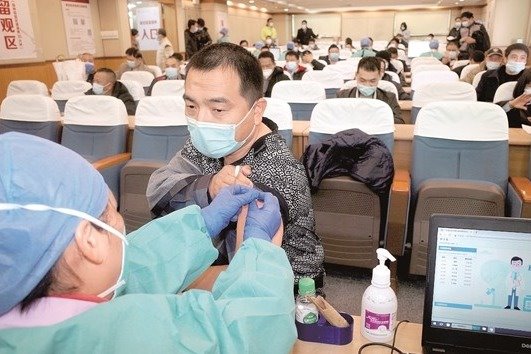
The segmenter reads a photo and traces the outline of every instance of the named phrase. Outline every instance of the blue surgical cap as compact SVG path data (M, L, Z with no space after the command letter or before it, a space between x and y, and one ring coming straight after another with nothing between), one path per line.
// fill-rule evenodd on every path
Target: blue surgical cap
M287 50L293 50L295 46L294 43L295 42L287 42L286 45Z
M434 39L430 41L429 46L430 49L438 49L439 47L439 41L435 39Z
M256 49L260 49L264 47L264 42L260 41L259 41L254 44L254 45Z
M360 39L360 46L363 48L369 47L371 46L371 42L369 38L367 37Z
M6 133L0 135L0 203L25 204L43 204L48 206L75 209L99 218L105 209L108 202L109 194L108 188L100 174L82 157L69 149L47 140L33 136L19 133ZM31 211L23 209L4 210L0 209L0 317L23 300L52 268L74 237L75 230L81 220L79 218L52 211Z

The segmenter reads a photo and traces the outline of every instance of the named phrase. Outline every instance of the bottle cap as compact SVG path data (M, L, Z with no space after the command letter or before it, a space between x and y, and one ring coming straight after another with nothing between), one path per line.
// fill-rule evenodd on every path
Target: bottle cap
M315 283L313 279L308 277L304 277L299 280L298 287L298 291L299 295L304 296L304 295L315 294Z
M390 285L390 271L385 265L385 260L388 259L392 261L396 260L386 249L380 248L376 250L379 262L379 264L374 268L372 274L372 279L371 284L382 287L386 287Z

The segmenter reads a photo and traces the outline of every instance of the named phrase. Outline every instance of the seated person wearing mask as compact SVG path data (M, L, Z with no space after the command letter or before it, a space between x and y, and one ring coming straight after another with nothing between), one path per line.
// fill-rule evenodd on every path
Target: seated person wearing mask
M147 197L152 213L156 217L168 214L193 203L205 208L219 194L221 188L228 185L239 184L273 192L279 198L285 227L283 245L294 272L296 284L301 277L310 277L315 280L316 288L323 288L323 248L314 230L315 225L308 181L302 164L294 158L282 137L278 134L276 124L262 116L267 103L262 97L262 71L258 62L244 49L234 44L222 43L206 47L200 56L193 57L188 64L184 96L190 139L168 164L152 174L147 189ZM216 264L225 264L230 261L234 252L234 226L230 225L215 238L216 248L221 252Z
M165 67L163 75L154 79L151 84L147 92L147 96L151 96L152 90L156 82L166 80L183 80L184 78L180 72L180 68L183 60L183 56L179 53L175 53L165 60Z
M447 42L446 50L442 58L441 57L441 62L451 68L454 62L458 60L459 54L459 48L457 43L455 42L449 42L448 44Z
M95 72L93 82L93 88L84 93L87 95L109 95L118 98L124 102L128 115L134 115L136 111L136 103L124 84L116 80L116 75L111 69L105 68L100 68Z
M114 353L152 353L155 345L167 352L272 353L288 353L295 342L297 333L294 325L293 274L284 251L278 246L281 241L281 218L277 199L271 195L248 187L232 186L221 190L216 198L206 207L191 206L151 222L126 237L124 222L117 210L117 203L100 174L85 159L68 149L45 139L18 133L7 133L0 136L0 257L0 341L3 353L70 353L83 352ZM191 290L180 293L216 259L218 253L212 245L211 238L227 225L243 205L248 212L246 218L240 217L243 241L231 264L215 281L212 292ZM56 168L59 162L69 169Z
M391 59L398 60L402 62L404 70L402 71L406 72L409 71L408 65L407 64L405 60L399 58L398 51L398 49L393 47L388 47L387 50L390 54L391 55ZM401 81L402 83L402 78ZM405 78L404 79L405 81Z
M85 69L86 81L92 84L94 76L95 69L94 64L94 57L92 54L88 53L82 53L79 58L85 65Z
M475 76L482 71L499 69L498 68L502 65L504 60L504 56L502 50L498 48L490 48L485 54L485 60L479 64L479 66L474 68L469 71L467 75L460 81L463 81L472 84Z
M284 71L288 73L292 81L293 80L301 80L303 76L307 71L306 67L299 64L300 58L298 53L294 51L289 51L286 55L286 63L284 69Z
M258 57L262 51L262 50L265 46L263 42L261 41L259 41L255 43L254 46L255 49L252 51L252 55L258 58ZM268 47L267 50L269 50Z
M262 92L265 97L271 97L271 93L274 85L279 81L290 80L290 78L286 75L281 67L276 66L274 56L271 52L265 51L259 54L258 59L262 70L263 78L263 85Z
M338 46L334 44L332 44L328 49L328 55L319 57L320 60L324 60L328 65L333 65L340 61L340 51Z
M466 66L482 63L485 59L485 55L482 51L475 50L471 52L470 56L469 63L461 66L455 67L455 68L451 70L454 71L460 77L463 70Z
M376 54L376 58L380 61L381 76L380 80L381 79L389 82L393 84L396 88L398 92L398 100L411 100L410 94L404 91L401 84L394 81L390 74L386 73L386 70L389 69L389 63L386 59L384 53L389 53L385 51L381 51Z
M302 52L302 61L303 65L311 66L313 70L323 70L325 66L325 65L318 61L319 60L314 59L312 52L310 50L306 50Z
M522 74L518 80L513 92L514 99L509 101L504 101L496 103L499 105L506 111L509 123L509 127L516 128L520 128L522 124L527 125L531 125L531 69L529 68L524 70Z
M389 105L393 112L394 120L395 124L402 124L405 122L401 117L401 110L396 97L394 93L384 91L377 87L381 76L381 68L379 60L374 57L361 58L357 68L356 77L357 86L351 89L341 90L337 93L337 98L369 98L381 100Z
M429 44L430 51L421 54L420 57L434 57L439 60L441 60L443 56L443 54L442 53L438 51L439 47L439 41L435 39L434 39L430 41Z
M368 37L360 39L360 43L361 49L360 49L351 56L355 57L374 57L376 53L372 50L372 40Z
M138 49L134 48L128 48L125 53L126 53L126 62L122 63L116 73L117 79L121 79L122 74L127 71L146 71L152 73L155 77L155 72L146 65L145 65L142 54Z
M310 39L308 45L308 49L311 50L319 50L318 46L317 46L315 41L314 39Z
M526 64L529 53L529 49L525 44L516 43L508 46L505 50L505 56L506 64L501 66L497 69L488 71L484 73L476 89L478 101L487 102L493 102L494 96L497 89L501 84L512 81L517 81L521 76Z

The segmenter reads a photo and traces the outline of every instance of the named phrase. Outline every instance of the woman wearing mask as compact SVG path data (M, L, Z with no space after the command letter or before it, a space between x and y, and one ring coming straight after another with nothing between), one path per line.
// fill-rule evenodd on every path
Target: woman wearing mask
M195 53L199 51L198 42L195 34L196 34L198 30L198 26L196 21L191 18L188 22L188 28L186 29L184 34L185 40L186 59L190 59Z
M411 35L410 31L409 31L406 23L404 22L402 22L400 26L400 33L402 36L404 41L409 42L410 37Z
M262 28L261 33L261 39L269 46L275 42L276 42L277 38L277 32L275 27L274 26L273 19L268 17L266 25ZM271 42L269 45L267 42L267 38L270 37Z

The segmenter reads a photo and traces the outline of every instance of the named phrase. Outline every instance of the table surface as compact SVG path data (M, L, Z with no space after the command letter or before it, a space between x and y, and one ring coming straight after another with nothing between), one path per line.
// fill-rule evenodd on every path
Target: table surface
M292 350L292 354L340 354L344 353L353 354L357 354L360 346L368 342L361 334L360 330L361 318L358 316L354 316L354 332L353 340L350 344L339 346L301 341L297 340ZM421 354L422 350L421 343L422 325L417 323L402 323L398 328L395 346L404 352L416 353ZM366 347L362 352L364 354L374 354L389 353L390 349L379 346Z

